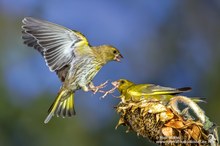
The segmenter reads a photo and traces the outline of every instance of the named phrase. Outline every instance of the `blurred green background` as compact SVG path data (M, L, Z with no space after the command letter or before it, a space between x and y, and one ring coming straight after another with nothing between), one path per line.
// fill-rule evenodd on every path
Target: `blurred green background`
M0 90L1 94L0 101L0 146L56 146L65 145L87 146L91 145L98 146L121 146L154 145L147 140L136 136L135 133L125 133L125 128L120 126L118 130L114 129L119 117L116 113L113 107L120 101L110 95L104 99L99 100L100 94L94 95L80 91L76 92L75 101L77 115L71 119L53 118L47 126L43 122L47 114L47 110L54 99L61 84L55 74L50 72L40 54L36 51L23 45L21 38L21 21L25 16L30 16L48 20L82 32L88 39L91 45L111 44L118 48L125 58L121 63L112 62L104 67L94 80L95 84L101 83L108 79L111 81L121 78L126 78L138 83L151 83L174 87L190 86L193 88L192 92L185 94L189 96L199 96L207 98L207 104L200 104L206 113L214 123L220 124L220 96L220 19L220 0L186 0L182 1L170 0L110 0L68 0L64 1L56 0L0 0Z

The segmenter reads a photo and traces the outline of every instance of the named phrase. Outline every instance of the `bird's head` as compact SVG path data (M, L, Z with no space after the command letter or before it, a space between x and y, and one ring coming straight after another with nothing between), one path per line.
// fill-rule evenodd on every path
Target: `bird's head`
M122 93L123 92L127 90L130 86L134 85L134 83L128 80L124 79L119 79L119 80L112 82L112 85L116 87L119 91L120 92Z
M120 62L120 59L123 58L123 57L119 51L119 50L112 46L108 45L102 45L104 46L100 46L96 49L98 49L98 52L101 57L105 63L109 62L110 61L115 61Z

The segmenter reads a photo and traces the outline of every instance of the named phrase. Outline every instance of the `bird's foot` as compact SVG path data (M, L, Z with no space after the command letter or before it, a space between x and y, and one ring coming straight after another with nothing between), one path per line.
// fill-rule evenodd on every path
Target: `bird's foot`
M93 90L93 94L94 94L98 93L96 92L103 93L105 94L99 98L104 98L109 94L113 93L115 90L116 89L118 88L114 86L114 87L107 91L101 90L99 90L107 86L105 85L108 83L108 79L107 81L103 83L98 86L94 86L94 84L92 83L89 84L89 87L92 92Z
M92 92L93 90L93 94L96 94L97 92L104 93L106 92L102 90L99 90L103 88L106 87L107 82L108 84L108 79L107 81L103 83L98 86L94 86L94 84L92 83L89 84L89 87Z

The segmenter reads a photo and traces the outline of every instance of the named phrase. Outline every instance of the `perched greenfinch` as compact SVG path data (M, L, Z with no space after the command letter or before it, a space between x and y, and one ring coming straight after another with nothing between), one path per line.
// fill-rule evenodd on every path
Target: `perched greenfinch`
M151 84L136 84L128 80L124 79L120 79L117 81L112 82L113 86L114 86L117 88L121 95L122 101L125 102L132 100L133 101L139 101L143 99L151 101L160 101L164 103L168 103L170 100L170 99L174 97L174 95L185 92L190 91L191 89L190 87L176 88L165 87L157 85ZM201 101L201 100L194 98L196 99L192 99L197 102Z
M85 91L90 91L97 92L101 88L103 88L105 84L96 87L92 82L93 79L102 67L107 63L111 61L119 61L124 57L120 54L119 50L112 46L108 45L97 46L95 47L90 45L85 36L81 33L50 22L29 17L23 19L23 24L22 29L24 44L30 47L33 47L41 53L45 60L46 64L53 73L55 71L62 83L60 90L55 100L51 106L48 111L49 113L44 122L44 123L48 123L53 116L55 115L63 117L70 117L75 115L74 104L74 94L76 90L82 89Z

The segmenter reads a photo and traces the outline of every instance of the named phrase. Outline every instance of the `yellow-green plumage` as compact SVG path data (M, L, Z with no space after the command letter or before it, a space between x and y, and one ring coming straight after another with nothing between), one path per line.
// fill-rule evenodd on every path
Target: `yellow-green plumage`
M93 89L88 85L92 84L92 81L95 76L104 65L110 61L119 61L122 56L118 50L114 47L109 45L105 45L94 47L90 46L85 36L79 32L66 28L62 26L45 21L29 17L23 19L23 23L22 30L24 42L27 46L33 47L41 53L45 59L46 63L50 70L56 72L62 83L61 88L55 100L51 106L49 110L49 114L45 120L47 124L54 115L65 117L72 117L75 113L73 99L75 91L82 88L85 92Z
M190 91L191 89L190 87L178 88L163 87L158 85L150 84L136 84L128 80L124 79L120 79L120 80L113 82L113 86L114 84L118 89L121 94L121 96L120 96L125 102L131 100L135 101L139 101L142 99L143 99L151 101L160 101L166 103L175 95L180 93ZM201 101L196 99L195 101Z
M57 95L56 99L49 109L49 111L48 109L49 114L45 120L44 123L48 123L54 114L58 115L62 117L72 117L70 116L75 115L74 104L73 98L74 95L71 91L69 94L66 98L67 99L61 99L63 98L66 91L67 90L62 90L58 93L58 97Z

